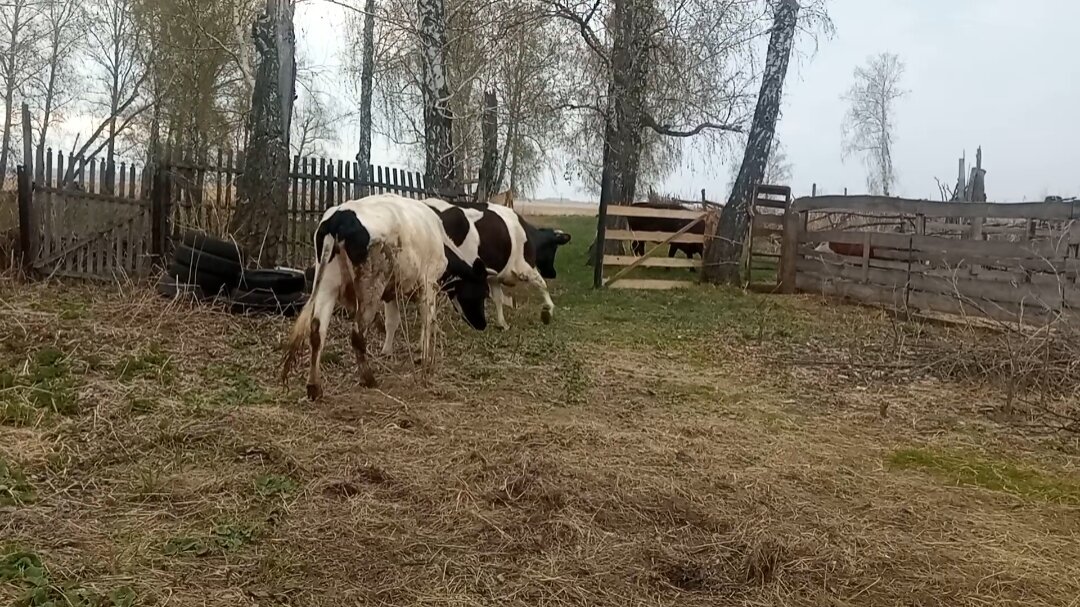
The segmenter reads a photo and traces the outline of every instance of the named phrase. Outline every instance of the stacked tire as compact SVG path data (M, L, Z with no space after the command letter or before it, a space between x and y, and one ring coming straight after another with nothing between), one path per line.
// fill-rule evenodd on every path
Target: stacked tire
M259 313L293 314L303 306L307 299L305 273L291 268L258 269L254 270L245 268L245 254L235 243L213 237L202 232L186 231L182 236L174 251L165 275L159 284L158 290L165 297L175 297L181 294L190 294L199 299L217 299L223 301L234 313Z

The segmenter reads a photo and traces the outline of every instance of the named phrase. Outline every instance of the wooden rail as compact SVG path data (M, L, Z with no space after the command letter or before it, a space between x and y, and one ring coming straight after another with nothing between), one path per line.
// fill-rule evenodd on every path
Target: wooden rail
M797 199L785 213L780 278L782 292L804 291L848 298L864 303L986 317L1008 322L1044 323L1079 319L1080 308L1080 202L1015 203L949 203L869 197L828 197ZM852 225L847 229L806 229L808 213L881 213L901 217L895 229L913 226L913 230L886 232ZM926 217L952 219L956 222L944 221L926 221Z
M695 281L651 278L627 278L632 271L642 268L697 270L702 267L702 258L698 259L654 256L662 247L676 245L700 245L703 249L705 241L704 234L694 234L689 232L702 224L711 212L685 209L670 209L639 206L612 206L608 208L608 216L642 220L654 219L669 222L673 220L683 224L678 230L671 232L648 230L618 229L605 231L605 241L653 243L641 256L623 255L604 255L603 264L605 270L610 267L619 268L615 274L604 279L604 286L613 288L663 290L690 287Z

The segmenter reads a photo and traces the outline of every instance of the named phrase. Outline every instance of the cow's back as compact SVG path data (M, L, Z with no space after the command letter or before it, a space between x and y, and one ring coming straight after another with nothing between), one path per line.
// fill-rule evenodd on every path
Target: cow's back
M410 292L425 282L434 283L441 277L446 268L442 225L438 215L420 201L392 194L382 194L367 197L359 200L342 203L342 207L351 207L371 234L372 244L381 243L388 247L394 261L394 275L397 289Z

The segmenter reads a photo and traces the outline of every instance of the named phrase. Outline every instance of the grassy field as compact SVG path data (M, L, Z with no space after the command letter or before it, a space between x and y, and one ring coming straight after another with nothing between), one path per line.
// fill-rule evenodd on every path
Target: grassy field
M540 325L538 297L519 289L507 332L471 332L447 313L438 367L425 378L405 356L381 362L379 389L359 388L344 321L335 321L325 362L327 397L315 405L304 400L302 376L282 388L275 376L288 320L238 317L157 299L147 288L0 284L0 604L104 606L149 605L599 605L1076 605L1080 592L1080 446L1065 436L1021 430L1020 420L1003 416L1001 378L972 372L958 330L902 322L875 310L830 304L814 297L777 297L708 286L666 293L593 292L584 261L590 218L544 218L576 235L560 254L553 325Z

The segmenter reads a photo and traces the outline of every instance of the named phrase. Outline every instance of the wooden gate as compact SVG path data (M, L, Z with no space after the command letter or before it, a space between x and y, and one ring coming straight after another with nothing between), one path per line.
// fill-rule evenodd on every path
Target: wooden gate
M703 251L705 241L704 230L697 231L711 214L710 212L685 209L669 209L619 205L607 207L608 216L632 218L646 218L684 223L682 227L673 231L606 230L605 241L638 242L644 250L641 256L629 255L603 255L604 273L610 268L619 268L614 275L604 278L604 286L627 289L649 289L664 290L691 286L697 281L648 278L625 278L629 273L638 268L661 268L699 271L703 266L703 258L677 258L671 252L667 257L653 256L655 252L677 244L697 246Z
M784 214L791 203L791 191L789 187L763 184L755 187L753 196L748 207L750 218L750 228L744 256L744 272L745 282L749 288L762 288L772 290L776 288L784 226Z
M151 266L151 206L145 172L123 163L110 167L93 159L65 158L64 153L49 150L38 180L32 186L31 210L34 241L31 268L39 274L105 280L149 275Z

